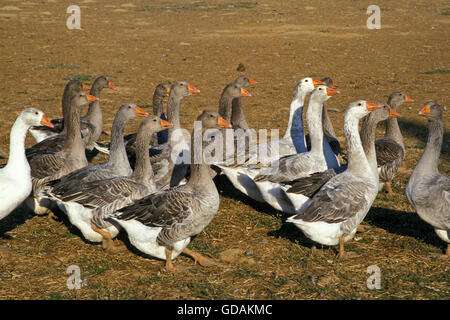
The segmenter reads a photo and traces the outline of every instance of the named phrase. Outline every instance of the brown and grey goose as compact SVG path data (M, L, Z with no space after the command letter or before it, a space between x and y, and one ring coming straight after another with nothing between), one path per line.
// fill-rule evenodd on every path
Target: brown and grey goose
M47 203L40 203L41 197L40 192L43 186L48 182L59 178L73 171L86 166L88 164L84 150L85 150L83 141L81 137L80 124L80 118L81 108L91 102L95 101L97 97L87 94L82 89L82 83L76 80L71 80L66 86L63 97L66 101L62 103L67 105L64 116L67 128L66 137L63 150L57 152L38 155L29 161L33 185L33 191L27 200L27 205L37 214L43 214L48 212Z
M219 194L209 172L209 167L204 161L202 152L196 149L202 145L203 134L206 129L232 126L215 111L205 111L196 119L202 123L202 130L195 129L199 127L194 125L194 131L192 135L191 164L190 163L191 173L186 184L164 191L160 191L147 196L142 199L107 216L122 226L126 231L131 244L144 253L160 259L166 259L166 269L173 272L177 270L172 263L172 259L176 258L182 252L194 258L196 262L206 266L215 265L214 261L186 248L192 237L198 234L209 224L216 214L220 203Z
M403 161L405 154L405 149L401 132L399 127L397 118L389 118L386 122L386 131L384 137L375 142L380 181L380 191L384 186L390 196L395 194L392 190L391 183ZM413 100L402 92L394 92L388 97L388 105L396 111L398 111L400 106L405 102L413 102Z
M443 114L440 105L433 101L428 101L420 111L419 114L427 118L428 122L428 137L425 149L419 161L413 171L406 186L406 195L409 202L415 209L420 218L432 226L439 238L447 243L445 258L450 259L450 176L439 173L438 166L443 140L444 133Z

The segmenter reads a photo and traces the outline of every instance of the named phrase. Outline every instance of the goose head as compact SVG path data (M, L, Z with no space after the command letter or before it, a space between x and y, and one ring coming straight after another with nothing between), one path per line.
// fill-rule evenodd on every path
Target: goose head
M318 85L312 92L310 98L310 100L320 103L324 103L326 101L332 96L341 93L337 90L332 88L330 88L324 85Z
M310 77L306 77L297 82L297 83L294 89L293 98L294 99L300 99L300 97L304 96L310 93L319 85L324 85L325 83L321 81L314 79Z
M440 106L437 102L433 101L429 101L424 104L423 108L419 111L419 115L425 116L428 120L438 120L442 119L442 111Z
M378 102L377 104L381 107L371 112L366 116L371 119L372 119L377 123L385 120L389 118L396 118L402 116L398 113L386 103L384 102Z
M250 86L251 85L256 85L257 83L255 80L247 76L243 75L235 79L234 83L238 85L239 87L246 88Z
M339 86L329 77L324 77L326 78L321 79L321 83L322 81L327 87L335 89Z
M359 100L349 104L346 111L346 117L351 116L357 119L358 120L366 116L371 112L381 108L382 107L378 104L374 103L363 100Z
M251 94L244 88L237 83L235 82L231 83L225 88L225 90L224 94L228 96L233 98L237 98L241 96L251 96Z
M91 87L98 86L101 88L109 88L113 90L116 90L116 88L114 84L109 78L109 77L102 75L95 80L93 85Z
M169 96L170 92L170 87L169 85L165 83L160 83L162 84L158 84L155 89L155 95L157 95L157 97L161 98L161 99L166 96Z
M163 130L172 128L174 126L171 122L164 120L157 116L151 116L147 118L142 122L139 130L143 130L147 132L152 133L158 132Z
M46 126L52 128L54 127L52 123L50 121L44 114L44 112L36 108L27 108L22 111L19 117L24 121L25 125L29 127L36 126Z
M146 111L139 107L135 104L131 103L126 103L128 104L124 104L119 108L118 113L125 118L125 119L130 120L140 117L146 117L149 115Z
M394 92L389 96L388 100L388 104L393 108L397 110L397 108L401 106L403 103L408 102L406 103L414 102L414 100L409 97L405 94L401 92Z
M231 124L223 118L220 116L218 112L208 110L204 110L200 116L198 116L197 121L201 121L203 130L204 129L225 128L232 128Z
M82 107L92 102L99 100L98 98L88 93L82 89L82 84L83 83L79 82L74 85L74 86L70 85L70 90L71 96L70 94L71 101L74 101L75 105L79 107Z
M170 95L174 95L176 97L180 99L182 99L192 94L201 92L197 88L190 84L184 81L180 81L173 84L170 89Z

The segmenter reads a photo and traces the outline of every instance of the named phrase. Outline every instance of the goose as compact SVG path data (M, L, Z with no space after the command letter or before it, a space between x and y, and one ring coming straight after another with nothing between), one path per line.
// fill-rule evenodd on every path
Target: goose
M406 186L406 195L409 202L414 208L421 219L422 219L433 227L438 237L447 243L447 248L444 257L450 260L450 177L439 173L438 168L438 163L443 141L444 128L442 111L440 105L434 101L428 101L420 111L419 115L426 117L428 121L428 137L426 146L422 155L412 173Z
M359 120L372 111L380 108L379 105L362 100L350 103L346 110L344 124L344 128L348 157L348 168L342 173L337 175L331 179L315 194L304 212L289 217L286 222L293 223L310 239L321 244L333 246L339 244L339 258L347 257L344 247L344 242L352 239L358 226L367 214L378 192L378 176L374 175L375 168L372 168L365 154L358 131Z
M290 106L290 110L288 123L286 131L282 139L260 144L256 146L251 147L248 154L253 155L258 155L264 163L269 163L279 158L279 157L307 151L304 137L302 112L303 114L303 106L307 96L319 85L325 84L320 81L309 77L306 77L297 82L294 89ZM253 160L247 159L246 163L228 166L224 165L217 165L227 177L236 189L253 199L260 202L265 202L253 179L258 174L258 170L251 166ZM263 155L268 158L262 158Z
M315 172L323 171L326 169L335 168L339 166L337 159L328 143L323 139L322 118L322 106L330 97L339 93L337 90L321 85L312 91L309 101L306 115L308 128L311 136L311 151L287 156L281 158L273 162L270 168L264 170L254 178L254 182L259 182L268 181L277 183L303 177Z
M296 209L296 213L300 213L308 206L310 199L305 198L312 198L315 193L319 191L322 186L330 179L346 170L348 166L342 166L335 169L331 169L321 172L314 173L307 177L300 178L294 181L285 183L290 185L290 188L286 190L286 195ZM376 128L379 122L386 120L386 119L401 116L394 109L390 108L387 103L379 102L380 108L370 113L365 117L363 119L360 134L362 146L365 154L369 162L374 175L378 177L377 158L376 160L375 142Z
M218 210L220 201L218 192L209 172L209 166L204 162L202 150L196 150L202 145L195 139L200 139L207 128L231 128L231 124L219 116L217 112L205 110L196 120L201 122L201 132L198 128L198 121L194 127L194 131L192 135L191 163L190 165L191 173L186 184L151 194L107 216L120 225L126 231L131 244L142 252L157 258L166 260L166 270L174 272L180 269L173 266L172 259L176 258L182 252L192 257L202 265L208 266L217 264L212 260L187 248L191 237L199 233L211 222Z
M64 118L51 119L53 127L52 128L45 126L37 125L39 126L34 126L29 129L30 135L31 133L37 144L44 140L50 137L55 136L59 134L63 131L64 127ZM82 84L82 91L90 91L91 88L84 84ZM63 96L62 112L63 116L67 108L64 103L64 98Z
M136 140L137 158L135 170L131 176L117 176L89 182L81 182L73 185L63 184L44 191L45 195L56 202L58 207L67 215L72 225L76 226L82 233L85 239L91 242L102 242L102 247L107 250L112 250L116 249L112 240L119 232L118 227L104 220L105 214L113 212L157 190L153 177L153 173L149 158L148 148L151 137L157 132L172 127L171 123L156 116L152 116L142 121L138 131Z
M404 158L405 153L405 149L401 132L396 118L387 119L385 136L381 139L376 141L375 143L378 165L380 169L380 190L385 188L390 197L396 194L392 191L391 182L395 176ZM388 99L388 103L396 112L404 102L414 102L414 100L401 92L393 92Z
M90 102L87 114L80 119L80 128L85 146L87 158L90 162L99 151L105 152L103 148L97 144L97 141L100 137L102 133L103 121L99 100L97 99L96 101ZM56 121L55 122L58 129L45 139L40 141L36 144L26 150L27 159L30 160L35 156L51 152L58 152L63 150L65 142L67 129L64 126L64 118ZM115 85L105 76L99 76L94 82L94 83L90 89L90 95L99 98L99 96L103 88L109 88L116 91ZM63 95L63 100L62 107L64 115L68 107L68 101ZM39 129L42 127L37 127L34 132L39 132L41 136L49 133L49 130ZM87 89L83 84L83 90Z
M62 189L69 188L83 183L110 178L117 176L130 176L133 172L128 161L124 143L123 134L126 126L129 121L140 117L147 117L148 113L133 103L128 103L121 106L116 113L111 132L111 143L108 161L94 164L75 170L57 180L52 181L51 184Z
M63 176L88 164L84 150L84 144L81 137L80 124L80 116L81 108L91 102L95 101L97 98L83 91L81 82L72 79L66 86L65 90L64 97L68 102L68 107L64 116L67 127L67 132L63 151L52 153L48 153L33 157L29 162L30 166L33 186L33 191L26 201L27 206L37 214L40 215L47 213L49 204L45 201L41 203L41 198L40 191L47 182L61 178Z
M232 100L231 113L231 119L226 121L230 121L234 130L239 128L245 130L249 129L242 107L242 100L241 96L246 96L241 94L241 95L237 97ZM255 85L258 83L253 79L244 75L237 77L234 82L238 87L243 88L247 88L251 85Z
M173 127L168 130L168 142L156 148L151 148L152 155L150 159L155 174L154 178L158 189L166 189L172 186L179 184L186 174L186 169L183 163L188 157L189 143L190 139L189 132L181 128L180 121L180 107L183 99L193 94L201 92L194 86L184 81L180 81L175 83L171 86L167 106L167 120L173 124ZM127 144L127 151L130 161L132 165L135 152Z
M232 123L232 129L226 130L225 129L219 130L210 130L209 132L208 139L216 135L221 131L225 161L234 161L236 142L238 144L235 130L239 130L239 133L244 133L248 128L242 108L241 96L246 96L248 97L252 95L243 87L248 87L251 81L254 85L255 81L245 76L241 76L234 81L225 86L225 87L222 91L219 101L219 105L218 109L219 113L226 121L230 122L233 116L235 120L235 124ZM232 134L232 139L227 139L227 132Z
M152 106L153 110L153 114L158 116L167 121L167 117L164 111L164 98L169 96L170 92L170 86L165 83L161 83L156 86L153 96L153 102ZM162 144L167 143L168 139L168 130L159 131L152 139L150 145L154 146Z
M28 108L23 110L17 118L12 127L10 133L10 147L9 158L6 166L0 169L0 219L4 218L23 202L30 193L32 189L30 167L25 156L25 140L27 132L31 127L39 125L53 127L53 125L44 114L41 110L34 108Z

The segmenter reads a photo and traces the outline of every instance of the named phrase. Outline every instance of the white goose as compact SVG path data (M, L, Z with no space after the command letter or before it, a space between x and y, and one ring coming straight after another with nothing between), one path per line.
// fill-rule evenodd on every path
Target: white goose
M295 86L290 106L290 111L287 129L282 139L261 144L251 148L249 154L259 155L263 153L268 156L264 160L268 163L278 158L278 157L307 151L305 141L303 127L303 108L307 95L311 93L317 85L324 84L320 81L307 77L300 80ZM259 169L255 168L248 164L231 166L218 165L219 166L235 188L256 201L265 202L253 179L259 173Z
M349 105L346 111L344 123L344 130L348 155L348 166L346 171L330 179L314 196L304 212L290 217L287 221L295 224L310 239L324 245L339 245L339 257L345 257L344 242L352 239L358 226L367 214L378 192L378 177L374 172L364 151L358 130L359 120L365 116L371 111L378 109L379 105L360 100Z
M25 140L27 132L30 127L41 125L52 128L53 124L49 121L41 110L34 108L27 108L20 113L13 126L10 133L10 153L7 165L0 170L0 219L4 218L23 202L30 193L32 189L31 172L29 164L25 156Z

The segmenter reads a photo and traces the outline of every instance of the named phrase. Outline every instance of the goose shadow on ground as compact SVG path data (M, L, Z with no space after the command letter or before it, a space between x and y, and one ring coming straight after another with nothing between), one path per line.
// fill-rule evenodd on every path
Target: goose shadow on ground
M14 210L6 217L0 220L0 238L6 239L10 239L12 238L8 235L6 233L25 223L34 217L34 213L33 213L25 207L25 204L22 204Z
M416 213L377 207L372 207L363 222L364 224L385 230L390 233L402 236L412 237L432 246L442 249L446 244L438 238L431 226L422 220L420 218ZM282 237L294 243L298 242L301 246L311 247L315 243L306 237L299 228L298 228L291 223L283 223L280 229L268 232L268 235L275 237Z

